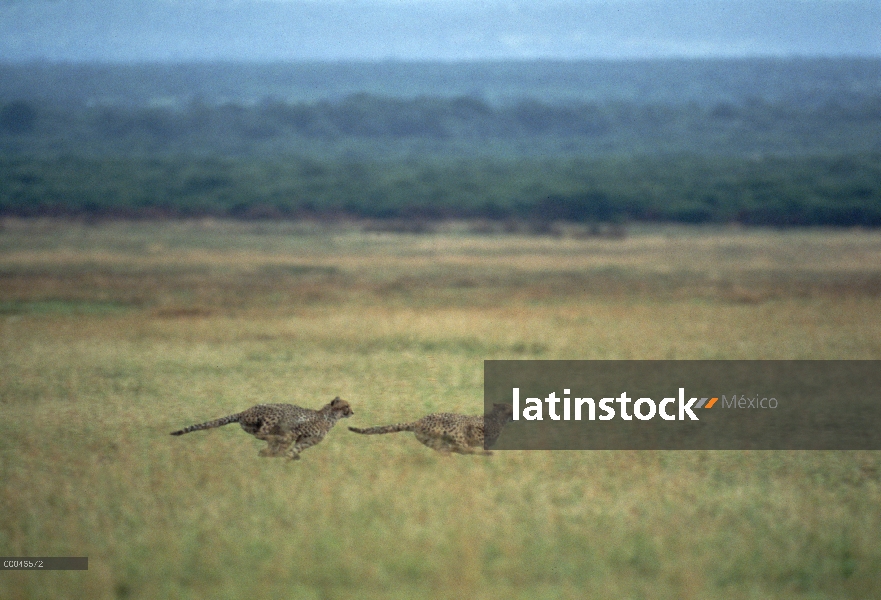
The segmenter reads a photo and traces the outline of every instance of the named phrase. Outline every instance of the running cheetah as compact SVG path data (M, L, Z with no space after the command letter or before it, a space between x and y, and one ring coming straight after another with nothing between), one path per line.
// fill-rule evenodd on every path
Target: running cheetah
M362 434L383 434L404 431L413 431L417 440L426 446L447 455L453 452L463 454L472 454L477 452L476 448L483 448L483 454L488 455L493 453L487 449L495 443L506 423L512 420L513 410L509 404L493 404L493 409L484 416L473 416L451 413L437 413L428 415L414 422L365 429L349 427L351 431Z
M268 446L259 452L260 457L275 457L286 456L293 460L298 460L302 451L322 441L325 436L334 426L339 419L351 417L354 413L347 402L338 397L319 410L308 409L289 404L260 404L239 413L200 424L192 425L170 434L177 436L194 431L213 428L236 422L248 433L268 442Z

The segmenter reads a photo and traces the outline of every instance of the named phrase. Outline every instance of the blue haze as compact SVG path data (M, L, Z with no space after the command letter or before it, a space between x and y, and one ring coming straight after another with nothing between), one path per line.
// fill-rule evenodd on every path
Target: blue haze
M486 1L422 0L305 0L0 0L0 63L45 60L54 62L303 61L367 60L439 61L535 59L616 59L784 56L881 57L881 2L874 0L490 0Z

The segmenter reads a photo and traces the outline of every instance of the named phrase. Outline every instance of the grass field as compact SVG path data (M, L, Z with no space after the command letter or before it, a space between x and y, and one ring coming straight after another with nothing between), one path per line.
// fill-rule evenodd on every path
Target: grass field
M881 234L874 231L778 231L727 229L636 229L626 239L479 235L456 223L428 235L371 233L346 225L197 222L79 224L54 221L5 221L0 230L0 553L7 556L89 556L89 571L0 571L0 598L707 598L868 598L881 596L881 452L496 452L494 456L438 456L407 434L364 438L345 428L410 420L437 410L480 413L484 358L647 359L881 359ZM338 395L350 401L356 414L296 462L256 457L261 443L234 426L173 438L168 432L263 402L289 402L316 408Z

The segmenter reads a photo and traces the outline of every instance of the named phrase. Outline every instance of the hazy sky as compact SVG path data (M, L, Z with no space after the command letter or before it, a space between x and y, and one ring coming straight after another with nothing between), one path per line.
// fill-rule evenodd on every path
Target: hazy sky
M0 0L0 61L46 59L55 61L276 60L433 60L532 58L614 58L740 56L881 56L881 0Z

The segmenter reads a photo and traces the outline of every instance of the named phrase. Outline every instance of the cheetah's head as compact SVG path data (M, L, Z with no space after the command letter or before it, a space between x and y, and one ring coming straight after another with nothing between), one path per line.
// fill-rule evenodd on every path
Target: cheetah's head
M513 409L512 405L505 403L494 403L491 413L502 417L503 422L508 422L513 420Z
M328 406L331 413L335 415L337 419L350 417L354 414L348 402L337 396Z

